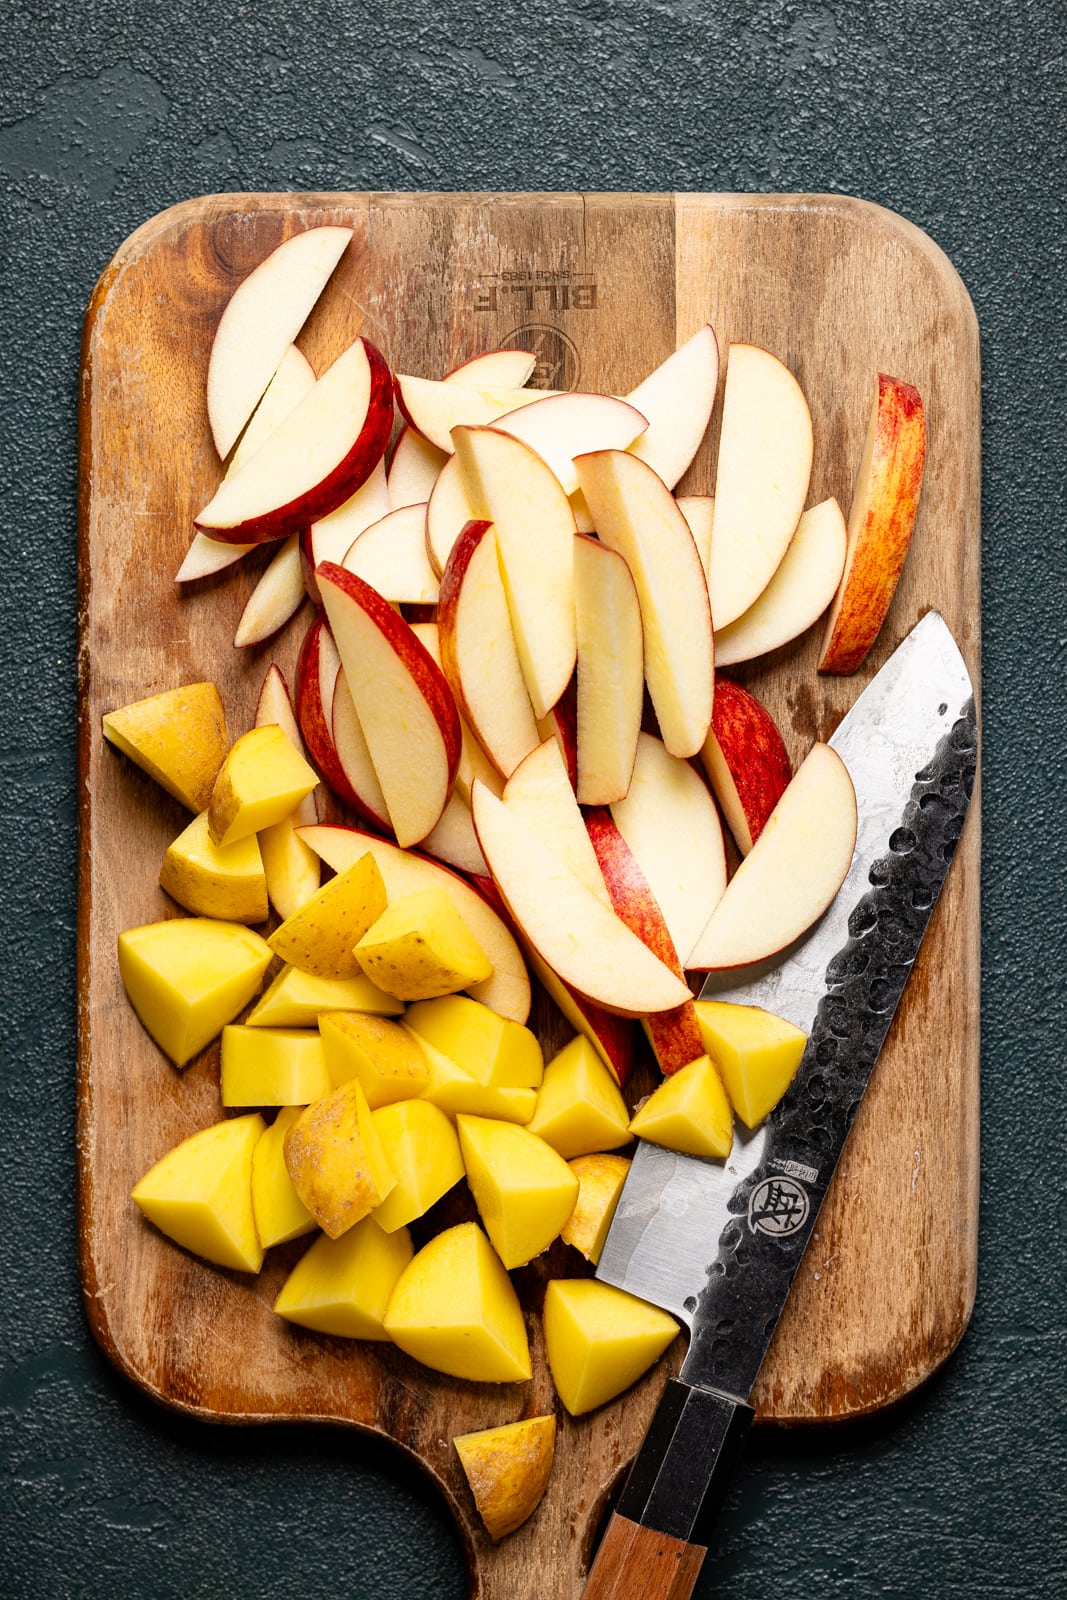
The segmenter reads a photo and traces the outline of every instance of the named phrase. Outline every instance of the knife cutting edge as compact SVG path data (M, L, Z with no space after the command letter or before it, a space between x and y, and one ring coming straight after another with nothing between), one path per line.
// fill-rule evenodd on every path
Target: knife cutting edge
M804 1028L809 1040L789 1091L758 1129L741 1131L726 1162L710 1162L640 1142L596 1271L598 1277L671 1312L688 1326L691 1341L678 1378L669 1380L595 1559L585 1591L586 1600L685 1600L696 1581L714 1519L754 1414L750 1395L952 859L965 821L977 765L977 717L972 685L960 651L939 613L930 611L913 629L861 695L829 741L849 769L857 794L858 830L853 863L834 901L814 928L773 964L708 977L701 996L762 1007Z

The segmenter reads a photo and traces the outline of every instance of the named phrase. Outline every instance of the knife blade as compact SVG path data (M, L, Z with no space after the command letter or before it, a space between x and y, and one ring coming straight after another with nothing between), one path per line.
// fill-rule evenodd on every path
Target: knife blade
M709 1531L754 1413L748 1400L963 830L977 765L977 719L972 683L959 650L940 614L931 611L912 630L860 696L829 741L849 770L857 793L858 829L853 863L834 901L816 925L774 962L708 978L701 996L764 1008L792 1021L809 1035L804 1054L788 1093L758 1129L740 1131L726 1162L705 1161L640 1141L597 1268L597 1277L672 1312L689 1327L689 1348L678 1378L669 1381L594 1562L585 1592L587 1600L685 1599L697 1578Z

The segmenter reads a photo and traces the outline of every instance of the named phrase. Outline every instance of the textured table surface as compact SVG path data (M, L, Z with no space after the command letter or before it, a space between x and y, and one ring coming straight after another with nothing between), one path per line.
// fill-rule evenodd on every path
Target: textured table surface
M945 1369L900 1411L853 1431L760 1435L751 1448L696 1594L724 1600L829 1596L957 1599L1067 1593L1064 1503L1063 1037L1064 744L1067 528L1061 434L1065 402L1065 14L1056 0L899 5L610 0L367 5L360 0L157 2L8 0L0 17L0 180L3 184L3 588L3 814L6 897L0 1128L5 1205L0 1244L0 1569L11 1597L357 1597L361 1600L461 1600L466 1584L458 1547L442 1510L404 1464L348 1435L308 1429L216 1430L162 1412L114 1377L87 1335L74 1260L73 1103L75 524L78 339L83 306L108 256L137 224L174 201L203 192L252 189L551 188L845 191L881 202L928 230L957 265L977 305L984 354L984 573L983 1212L978 1305L966 1339Z

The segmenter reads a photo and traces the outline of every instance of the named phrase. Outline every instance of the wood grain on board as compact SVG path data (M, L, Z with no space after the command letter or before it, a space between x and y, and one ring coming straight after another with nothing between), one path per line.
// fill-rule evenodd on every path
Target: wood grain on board
M879 369L917 384L927 403L927 477L912 551L880 641L854 679L820 678L815 671L818 633L736 672L774 712L795 762L837 722L904 634L931 605L943 612L979 682L979 365L974 313L958 277L935 245L899 217L854 200L819 196L343 194L217 197L185 203L151 220L125 243L102 277L86 316L81 409L79 1092L80 1250L86 1306L96 1338L125 1375L164 1402L212 1420L314 1419L359 1425L408 1449L436 1478L462 1529L475 1593L487 1600L578 1596L598 1523L680 1349L619 1401L575 1422L562 1415L554 1474L539 1512L497 1547L482 1532L450 1443L452 1435L554 1408L537 1315L546 1277L576 1274L578 1257L561 1244L515 1276L528 1316L535 1377L521 1386L466 1385L421 1368L393 1349L306 1334L275 1317L270 1306L303 1242L273 1251L257 1281L208 1266L170 1244L139 1218L128 1191L167 1148L220 1116L217 1044L180 1073L157 1050L126 1003L114 948L120 930L176 913L156 883L163 850L188 819L174 801L100 738L103 712L186 680L215 678L235 732L249 727L265 666L275 658L290 677L309 608L278 641L244 652L231 648L233 629L269 550L181 592L172 581L191 534L191 518L219 481L204 405L204 372L217 317L237 282L288 234L322 223L351 224L355 239L299 341L318 371L361 331L376 342L395 369L434 377L475 352L510 344L537 351L539 386L625 392L707 319L723 340L763 344L793 368L812 406L816 445L810 503L833 493L847 506ZM755 1393L761 1420L795 1423L857 1417L898 1400L938 1366L963 1333L974 1297L977 1193L979 821L976 807ZM718 416L681 490L712 489ZM570 1032L542 995L533 1018L549 1051ZM462 1214L463 1197L452 1197L443 1219Z

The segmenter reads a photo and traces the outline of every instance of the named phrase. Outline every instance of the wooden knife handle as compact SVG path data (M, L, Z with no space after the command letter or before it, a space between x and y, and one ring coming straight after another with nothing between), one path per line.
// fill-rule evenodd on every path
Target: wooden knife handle
M738 1397L669 1379L595 1559L584 1592L584 1600L687 1600L693 1589L706 1552L708 1532L723 1499L755 1412Z

